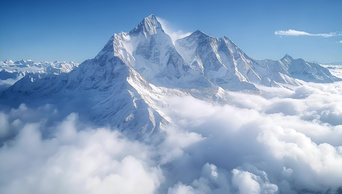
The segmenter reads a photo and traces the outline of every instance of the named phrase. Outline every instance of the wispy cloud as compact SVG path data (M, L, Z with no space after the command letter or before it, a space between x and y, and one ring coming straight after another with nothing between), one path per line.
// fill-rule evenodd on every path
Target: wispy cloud
M164 31L165 31L165 33L169 35L171 38L173 43L175 43L176 40L183 38L190 35L192 33L188 32L185 32L181 30L176 30L172 27L173 26L169 24L169 22L164 19L163 19L159 17L157 17L158 20L162 26Z
M282 31L284 30L275 31L274 34L280 36L315 36L322 37L326 38L336 36L341 36L341 34L333 33L335 32L327 33L320 33L316 34L303 31L294 30L292 29L288 29L290 30Z
M340 41L338 42L342 44L342 40Z

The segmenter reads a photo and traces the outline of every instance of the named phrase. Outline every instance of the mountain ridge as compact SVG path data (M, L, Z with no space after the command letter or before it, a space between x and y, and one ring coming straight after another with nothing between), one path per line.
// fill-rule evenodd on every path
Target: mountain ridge
M165 124L170 123L167 116L163 111L163 107L168 107L164 100L166 96L176 96L189 95L208 101L227 101L229 97L229 91L242 91L258 93L257 85L274 86L280 87L288 85L300 85L299 81L291 76L298 74L298 78L314 81L326 80L332 82L337 79L319 66L301 60L297 61L289 57L276 61L258 61L251 58L227 37L219 38L212 37L198 30L188 36L176 41L174 45L169 35L165 33L162 26L153 14L142 20L137 26L127 33L123 32L113 35L99 53L94 58L85 61L68 73L42 77L29 75L20 80L0 94L1 102L18 106L21 102L34 105L45 103L59 103L65 106L65 112L82 111L86 112L90 119L98 123L108 124L121 130L132 131L136 137L143 137L162 129ZM299 77L300 73L311 73L312 75ZM296 65L304 66L297 72Z

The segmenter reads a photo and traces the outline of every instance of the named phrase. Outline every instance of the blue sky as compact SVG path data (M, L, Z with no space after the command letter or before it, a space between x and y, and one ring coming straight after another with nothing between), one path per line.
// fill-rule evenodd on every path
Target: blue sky
M286 53L296 58L302 58L309 61L322 62L342 62L342 1L338 0L281 0L249 0L241 1L219 0L205 1L199 0L193 1L179 0L165 1L101 0L93 1L85 0L81 1L63 0L33 0L29 1L21 0L0 0L0 60L9 59L13 60L30 59L37 61L64 61L73 61L80 62L93 57L101 50L112 34L131 30L146 16L153 14L167 21L171 29L186 32L192 32L198 29L212 36L219 37L227 36L252 58L259 59L281 59Z

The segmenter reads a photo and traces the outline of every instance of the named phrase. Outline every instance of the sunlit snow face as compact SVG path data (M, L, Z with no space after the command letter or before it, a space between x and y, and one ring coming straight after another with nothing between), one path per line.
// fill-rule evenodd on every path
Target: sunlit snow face
M0 149L0 193L171 193L297 193L301 191L316 192L336 191L342 184L342 89L341 82L330 84L315 84L309 83L291 90L287 89L261 87L261 95L254 95L238 93L230 93L230 104L216 105L190 97L172 97L167 99L168 109L164 111L173 123L146 141L139 141L128 138L114 129L86 126L77 119L77 114L73 113L62 120L57 119L59 115L58 108L48 105L34 109L23 105L15 109L0 112L0 137L3 142Z

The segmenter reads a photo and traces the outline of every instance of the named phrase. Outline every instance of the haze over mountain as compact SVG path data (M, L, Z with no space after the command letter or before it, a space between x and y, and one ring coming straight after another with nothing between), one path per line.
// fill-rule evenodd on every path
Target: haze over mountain
M34 137L40 141L40 136L49 138L43 144L53 138L51 147L77 144L96 134L103 138L107 135L114 138L107 140L111 146L124 144L134 157L125 157L118 159L124 167L127 161L136 164L141 170L141 178L150 181L145 193L221 193L225 191L246 193L283 193L336 191L340 185L342 170L337 164L342 161L338 140L332 136L340 137L341 110L336 108L341 91L338 87L335 92L339 94L338 98L332 98L332 104L323 103L322 107L311 107L312 102L331 89L313 89L321 83L333 85L342 80L318 64L306 62L302 59L294 59L288 55L277 61L252 59L227 37L219 38L212 37L200 31L196 31L189 35L173 42L154 14L143 19L132 31L114 34L97 56L78 65L73 63L69 65L62 63L61 71L43 76L36 74L28 74L0 94L0 103L10 115L1 117L6 123L0 139L7 145L8 141L20 142L21 112L29 112L31 107L48 114L43 125L48 129L57 124L62 130L44 130ZM92 126L103 127L108 126L115 131L99 129L82 132L75 124L78 120ZM329 153L334 165L330 166L328 161L323 160L325 151ZM307 160L306 149L313 150L313 160ZM18 191L11 182L11 188L4 186L4 191ZM309 130L308 125L315 129L320 129L321 136ZM125 155L123 151L119 150L114 158ZM140 148L147 155L139 156ZM184 169L189 171L189 175L184 175ZM283 120L290 120L295 124L287 123ZM7 154L4 150L0 159ZM80 143L81 147L89 145ZM66 121L60 120L66 116Z

